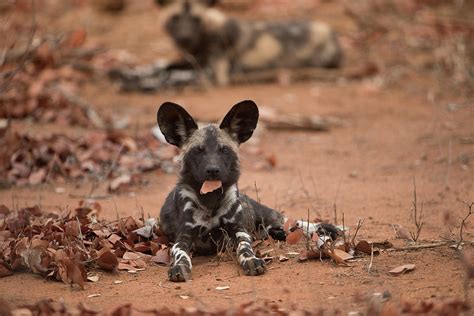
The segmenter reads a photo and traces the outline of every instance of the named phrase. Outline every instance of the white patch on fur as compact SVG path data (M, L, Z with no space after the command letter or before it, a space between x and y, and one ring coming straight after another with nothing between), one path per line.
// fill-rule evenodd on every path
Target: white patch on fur
M252 240L251 236L248 234L244 232L238 232L235 234L237 239L241 238L245 238L249 240Z
M339 48L336 42L333 37L333 32L329 25L324 23L316 22L312 22L309 26L310 36L306 45L301 49L297 51L293 57L300 60L311 60L315 64L324 64L328 61L332 59L334 55L338 53Z
M271 62L275 61L282 51L282 47L279 41L275 37L268 33L264 33L257 39L254 47L243 53L240 61L240 65L244 68L258 68L267 66Z
M239 255L238 260L241 265L243 265L246 261L254 259L256 257L253 253L253 250L249 241L245 240L241 240L238 245L237 248L236 253L239 254L242 250L247 249L253 254L251 256L246 256L248 255L247 253L243 253ZM247 233L243 232L237 232L236 235L237 238L244 238L250 240L251 240L251 238Z
M196 194L194 192L189 186L185 185L181 185L178 191L179 191L179 195L181 199L189 199L193 202L199 205L199 201Z
M219 226L221 217L228 213L230 209L237 201L238 196L237 195L238 191L236 185L232 185L225 193L225 196L220 207L216 213L214 217L209 217L210 211L200 204L198 199L196 195L189 189L183 186L179 193L182 198L188 198L192 200L198 207L198 208L194 210L193 217L194 223L186 223L185 225L191 228L201 226L207 229L211 229L215 227ZM240 211L238 207L237 211L241 212L241 207L239 204Z
M204 24L206 28L206 30L211 31L219 31L223 25L227 22L228 19L226 15L218 10L213 8L209 8L204 11L204 13L202 16Z
M175 266L182 258L186 258L188 261L190 269L191 267L192 269L192 264L191 259L187 253L183 250L179 248L179 242L175 244L174 244L171 249L171 255L173 256L174 260L173 266Z
M242 210L242 205L239 204L239 205L236 210L233 216L229 219L224 218L223 220L224 224L229 223L234 223L236 217Z
M321 223L313 223L306 221L302 220L298 220L297 222L296 220L297 225L302 229L306 237L311 238L312 234L318 230L321 226Z
M186 202L183 210L186 212L187 211L193 211L195 209L194 206L193 202L189 201L187 202Z
M246 262L250 260L252 260L258 257L254 256L248 257L246 257L242 255L240 255L238 259L240 265L242 265Z

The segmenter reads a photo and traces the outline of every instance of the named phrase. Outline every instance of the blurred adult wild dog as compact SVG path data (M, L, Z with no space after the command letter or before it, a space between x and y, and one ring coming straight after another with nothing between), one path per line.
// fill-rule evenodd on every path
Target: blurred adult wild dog
M219 1L215 0L154 0L164 9L163 19L166 31L172 38L175 44L185 57L204 70L210 71L212 78L220 85L225 85L229 83L231 74L277 68L319 67L330 68L338 67L342 60L342 52L336 35L333 29L326 24L314 21L260 22L243 21L228 16L213 6Z

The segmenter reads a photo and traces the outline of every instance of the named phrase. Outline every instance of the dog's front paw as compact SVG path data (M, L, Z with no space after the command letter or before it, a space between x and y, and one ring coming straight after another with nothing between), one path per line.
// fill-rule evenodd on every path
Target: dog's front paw
M170 281L175 282L184 282L190 279L191 277L191 269L186 265L181 264L177 264L173 266L168 270L168 274Z
M241 264L246 275L253 276L261 275L264 274L265 270L265 264L264 260L261 259L256 257L249 257L251 258L246 258Z

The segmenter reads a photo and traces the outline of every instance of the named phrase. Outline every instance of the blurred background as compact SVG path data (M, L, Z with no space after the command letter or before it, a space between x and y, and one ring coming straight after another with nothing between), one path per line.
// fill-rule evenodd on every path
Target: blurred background
M256 171L245 185L258 181L273 200L283 190L285 198L277 208L293 205L298 198L294 185L282 185L288 180L300 182L301 174L319 173L332 187L329 195L334 196L342 177L349 176L360 181L360 174L370 169L370 161L400 162L399 148L405 146L408 152L417 144L406 140L437 134L445 138L436 141L440 157L445 152L453 153L453 146L461 146L458 155L461 170L470 168L472 147L459 145L472 143L472 116L474 36L474 5L471 1L403 0L367 0L361 1L323 0L297 0L218 1L217 8L227 15L245 21L262 21L315 20L327 23L336 30L344 55L341 68L321 71L316 78L298 77L298 70L291 74L281 71L265 82L249 79L223 87L191 81L172 81L169 76L161 77L163 66L182 57L163 27L164 9L152 1L103 0L99 1L14 0L1 2L0 85L0 183L5 189L18 187L35 192L37 185L48 184L63 197L74 196L69 187L86 190L91 197L98 189L103 197L112 192L133 193L141 189L161 190L170 186L176 170L177 149L164 143L154 121L158 105L167 100L180 103L201 121L218 121L231 105L243 99L255 99L260 106L262 126L251 143L243 147L243 162L249 172ZM462 111L460 123L446 122L447 114ZM408 164L429 160L426 153L407 158ZM344 159L352 151L357 158L351 167ZM343 166L342 175L331 175L336 166ZM289 144L296 144L297 152L285 152ZM266 184L270 171L275 172L276 178ZM339 161L326 158L341 154ZM463 141L452 141L454 133ZM450 176L441 176L447 183ZM160 203L151 207L156 211Z

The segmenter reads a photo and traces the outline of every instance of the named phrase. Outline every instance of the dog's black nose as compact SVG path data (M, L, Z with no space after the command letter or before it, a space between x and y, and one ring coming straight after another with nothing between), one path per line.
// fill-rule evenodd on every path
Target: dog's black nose
M206 168L206 173L208 177L213 178L217 178L220 174L220 169L217 167L215 166L211 166Z

